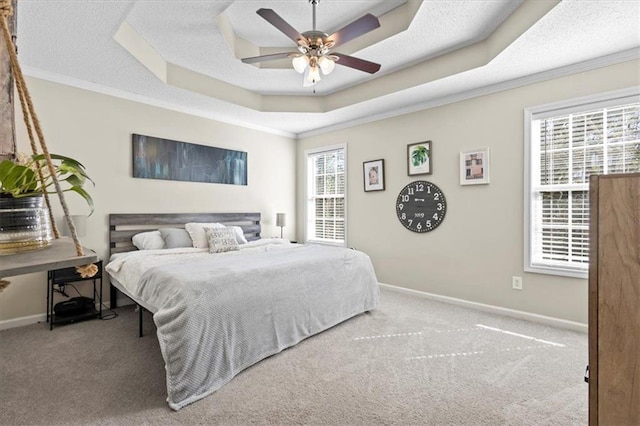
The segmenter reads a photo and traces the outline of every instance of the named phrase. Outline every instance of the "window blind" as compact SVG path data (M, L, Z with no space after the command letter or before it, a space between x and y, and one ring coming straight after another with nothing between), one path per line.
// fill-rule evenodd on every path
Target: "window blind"
M338 243L344 243L345 237L345 187L346 183L345 162L345 149L336 149L328 151L314 153L309 155L309 174L308 178L311 182L310 189L309 205L307 211L309 225L307 231L309 239L323 242Z
M640 172L640 102L617 106L593 109L586 111L532 120L531 213L532 220L531 239L531 266L541 266L568 270L587 271L589 258L589 175L596 174L627 173Z

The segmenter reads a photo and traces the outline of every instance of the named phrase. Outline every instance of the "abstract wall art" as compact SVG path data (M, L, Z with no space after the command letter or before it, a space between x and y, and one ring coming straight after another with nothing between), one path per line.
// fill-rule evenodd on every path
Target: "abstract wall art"
M238 151L165 139L156 137L132 134L133 177L142 178L213 183L240 185L247 185L247 152Z

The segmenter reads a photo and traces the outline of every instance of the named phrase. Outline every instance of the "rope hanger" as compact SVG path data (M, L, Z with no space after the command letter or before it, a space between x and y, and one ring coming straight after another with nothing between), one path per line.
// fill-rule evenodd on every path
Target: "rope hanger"
M84 250L79 241L75 225L71 219L67 204L53 165L52 160L43 135L41 127L18 60L15 47L8 26L8 17L13 14L13 8L10 0L0 0L0 10L2 30L9 55L11 68L19 97L23 116L29 138L32 151L34 155L38 155L38 148L34 134L34 130L46 162L49 173L52 179L63 210L65 219L74 242L77 256L84 256ZM95 263L76 267L77 272L84 278L92 277L99 271ZM50 218L55 239L60 238L60 234L53 217L49 197L45 190L44 195ZM0 280L0 291L9 284L4 280ZM41 182L45 182L39 169L38 176Z

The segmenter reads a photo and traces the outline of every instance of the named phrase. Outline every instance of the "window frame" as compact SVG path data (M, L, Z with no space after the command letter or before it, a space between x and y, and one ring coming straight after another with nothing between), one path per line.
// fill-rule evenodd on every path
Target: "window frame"
M336 145L326 146L309 149L304 151L305 159L305 191L304 214L304 239L305 243L321 244L335 246L344 247L348 246L347 241L348 235L347 231L348 215L347 203L348 195L348 167L347 144L338 144ZM344 189L344 239L341 243L339 240L332 241L321 239L310 238L310 228L311 221L309 215L309 211L311 203L313 184L312 176L310 176L310 164L312 160L312 156L322 153L327 153L341 150L344 152L344 174L345 178Z
M534 205L534 196L532 184L535 167L532 163L533 159L533 134L535 130L532 125L533 121L596 109L600 109L614 107L629 103L640 102L640 87L632 87L619 90L526 108L524 112L524 271L529 272L587 279L588 275L588 263L582 268L572 268L566 265L555 266L534 264L532 256L534 251L532 245L534 239L532 233L535 228L533 212L531 210ZM587 182L587 192L590 184ZM568 190L578 190L572 187Z

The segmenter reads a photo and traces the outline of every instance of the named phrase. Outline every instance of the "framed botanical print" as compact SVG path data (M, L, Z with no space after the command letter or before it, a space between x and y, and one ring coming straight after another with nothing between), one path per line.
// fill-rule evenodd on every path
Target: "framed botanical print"
M363 163L364 192L375 191L380 191L385 189L384 184L384 159L380 159L376 160L368 161Z
M408 174L409 176L418 175L426 175L432 173L432 142L430 141L409 144L407 148L407 154Z
M481 148L477 149L466 151L460 153L460 184L464 185L485 184L489 184L489 148Z

